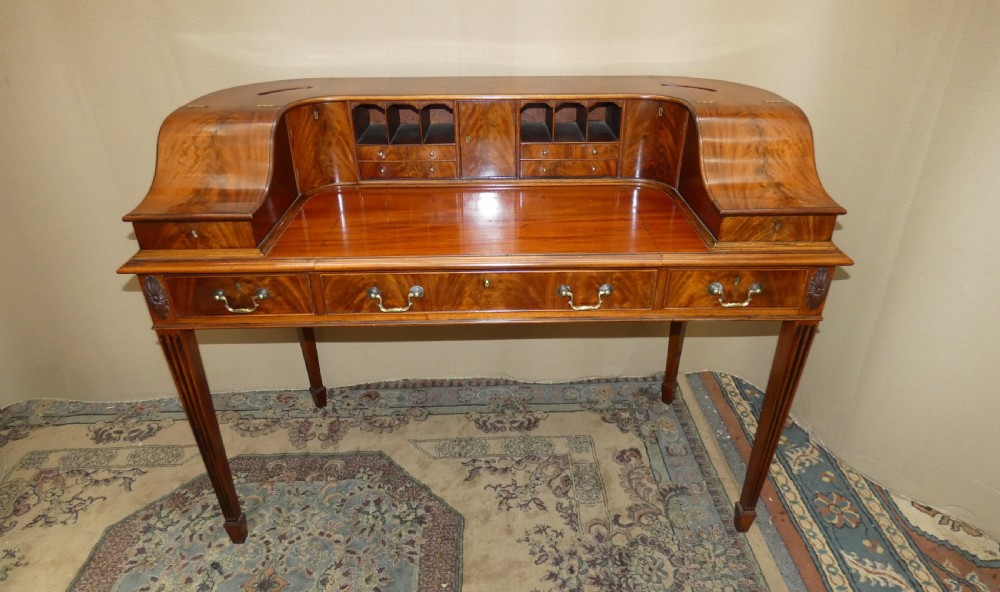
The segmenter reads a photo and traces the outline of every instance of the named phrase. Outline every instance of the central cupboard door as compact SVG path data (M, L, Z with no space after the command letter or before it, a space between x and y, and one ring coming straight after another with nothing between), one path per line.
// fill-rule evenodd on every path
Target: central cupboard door
M466 178L513 178L517 176L516 124L517 108L514 101L461 101L459 105L459 109L461 177Z

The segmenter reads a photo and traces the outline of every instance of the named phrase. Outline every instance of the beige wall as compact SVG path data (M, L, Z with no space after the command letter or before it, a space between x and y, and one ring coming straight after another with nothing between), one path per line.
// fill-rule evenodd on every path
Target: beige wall
M668 74L730 79L771 89L801 105L815 126L819 170L828 189L849 211L836 240L858 263L838 276L793 413L836 452L890 486L951 511L1000 537L1000 443L997 353L1000 343L996 297L1000 286L995 201L1000 123L996 3L968 1L620 2L461 1L297 2L62 1L8 0L0 4L0 185L3 209L0 220L0 404L42 396L102 400L164 396L173 392L136 283L113 272L137 247L120 216L136 204L150 184L157 127L169 110L201 94L231 85L270 79L338 75ZM380 330L323 330L320 353L330 385L407 377L506 376L530 380L560 380L599 375L642 375L661 370L665 348L664 327L611 325L561 328L554 333L535 328ZM304 386L299 351L290 331L256 331L250 335L221 332L201 334L210 379L215 390ZM682 368L730 370L764 386L777 327L692 326Z

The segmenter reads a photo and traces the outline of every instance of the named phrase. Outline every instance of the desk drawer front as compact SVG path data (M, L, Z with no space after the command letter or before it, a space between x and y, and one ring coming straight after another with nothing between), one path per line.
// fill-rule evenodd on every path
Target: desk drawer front
M617 160L525 160L521 162L522 172L522 177L590 177L613 176L617 174Z
M521 159L618 159L620 148L619 143L543 143L535 144L521 144Z
M665 308L699 309L712 310L730 310L750 314L757 310L783 308L799 308L805 287L805 270L729 269L670 270L668 281L668 291L664 304Z
M422 160L452 161L456 161L456 149L454 145L446 144L440 145L436 144L430 145L416 145L408 147L408 154L410 160L424 161Z
M176 308L178 317L205 316L255 316L313 314L314 310L309 276L287 275L270 276L186 276L166 278L167 289Z
M357 155L359 161L403 161L409 158L407 146L371 145L357 145Z
M432 145L357 145L358 160L378 162L384 161L427 160L456 160L456 147L452 144L436 144Z
M361 179L382 179L399 178L414 179L427 178L431 179L440 178L456 178L457 168L455 161L388 161L386 162L363 162L359 163Z
M647 310L653 307L656 271L531 272L390 274L330 274L322 277L326 314L380 314L379 305L392 312L553 311L575 312L570 308L568 290L576 307L586 310L600 303L600 310ZM604 285L611 285L611 294L598 295ZM378 298L371 296L371 289L376 287ZM560 286L567 286L567 290L560 291Z

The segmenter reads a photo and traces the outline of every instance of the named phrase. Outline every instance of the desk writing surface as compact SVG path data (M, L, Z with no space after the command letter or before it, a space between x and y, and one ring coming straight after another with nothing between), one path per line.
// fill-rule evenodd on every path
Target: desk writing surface
M268 254L278 258L317 258L457 256L495 257L530 255L568 255L684 253L707 253L707 246L671 195L662 190L634 184L606 184L579 189L556 185L521 186L441 185L435 186L347 187L315 194L303 203Z

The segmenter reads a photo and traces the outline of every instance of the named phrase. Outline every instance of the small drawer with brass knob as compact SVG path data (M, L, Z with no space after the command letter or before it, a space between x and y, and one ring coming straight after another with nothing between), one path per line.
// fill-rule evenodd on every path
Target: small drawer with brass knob
M407 146L377 145L357 145L357 156L359 161L373 161L377 162L386 161L401 161L409 159Z
M457 168L455 161L431 161L359 162L360 178L365 180L388 179L417 179L421 178L438 179L456 178Z
M615 159L619 157L620 146L619 142L583 143L526 143L521 145L521 159L528 160L563 159Z
M521 175L526 178L537 177L604 177L617 175L618 160L521 160Z
M430 160L439 161L456 161L456 149L454 145L446 144L432 144L430 145L414 145L406 147L409 160L422 161Z

